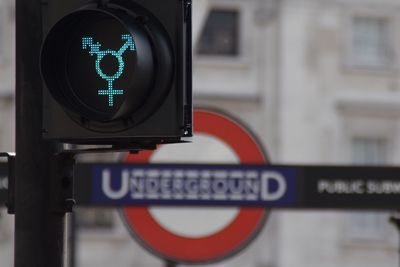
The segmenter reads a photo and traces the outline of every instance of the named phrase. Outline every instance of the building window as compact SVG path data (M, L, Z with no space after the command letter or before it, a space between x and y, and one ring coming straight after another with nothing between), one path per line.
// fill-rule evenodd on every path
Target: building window
M388 66L390 57L389 53L390 49L389 26L389 22L386 18L357 16L353 18L352 27L352 63L357 66L376 67Z
M388 159L387 158L387 147L388 147L386 139L372 138L354 138L352 142L352 160L353 164L360 165L381 165L387 163Z
M385 239L389 227L391 227L388 222L389 214L385 213L367 212L354 212L349 217L347 231L347 237L352 240L357 241L381 240ZM388 145L386 140L381 138L354 138L351 145L352 149L352 160L355 165L366 165L373 166L382 165L388 162Z
M108 229L113 227L113 214L112 210L108 209L94 208L91 209L87 208L79 208L76 213L77 223L78 227L82 228L95 229Z
M203 28L197 48L197 54L202 55L210 55L235 56L239 54L239 15L238 11L223 10L213 9L210 13Z
M389 223L389 214L384 212L380 213L374 212L353 212L349 218L349 226L347 230L347 237L352 240L357 241L382 240L386 238L386 233L388 232L388 228L392 227Z

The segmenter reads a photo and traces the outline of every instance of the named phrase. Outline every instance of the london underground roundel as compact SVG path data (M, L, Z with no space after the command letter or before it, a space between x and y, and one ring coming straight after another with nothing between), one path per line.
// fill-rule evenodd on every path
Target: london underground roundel
M150 207L127 207L122 210L122 217L133 236L148 250L161 258L180 263L206 263L221 260L233 255L246 247L255 237L263 226L267 216L266 210L261 208L240 208L230 221L216 231L202 231L202 234L181 234L159 220ZM212 137L230 148L242 164L265 163L267 160L262 148L251 133L239 123L225 115L213 111L203 110L198 110L194 112L195 134ZM144 151L136 155L130 155L126 158L126 162L147 163L154 161L157 151ZM212 221L213 217L201 219L203 220ZM179 226L171 225L176 228Z
M41 59L41 69L43 78L52 96L68 113L75 121L96 131L121 131L151 115L168 92L171 83L174 70L171 43L161 24L151 14L147 14L145 19L140 15L136 14L134 9L123 9L123 7L109 7L105 8L89 8L78 10L62 18L50 31L43 44ZM141 10L141 14L146 11Z

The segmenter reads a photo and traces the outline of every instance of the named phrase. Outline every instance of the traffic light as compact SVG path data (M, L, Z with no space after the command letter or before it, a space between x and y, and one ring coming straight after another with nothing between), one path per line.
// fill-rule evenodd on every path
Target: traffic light
M44 83L43 102L43 138L62 142L80 144L109 144L113 145L150 144L180 142L182 138L192 136L192 110L191 25L191 0L103 0L89 2L81 0L49 0L43 10L45 19L43 29L46 34L41 51L41 71Z

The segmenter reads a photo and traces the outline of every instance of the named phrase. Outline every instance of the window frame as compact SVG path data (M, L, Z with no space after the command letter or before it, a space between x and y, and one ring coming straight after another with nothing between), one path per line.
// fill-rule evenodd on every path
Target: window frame
M230 56L228 55L204 55L197 53L197 43L195 44L194 55L194 64L201 67L208 66L206 67L229 68L247 68L251 63L251 55L249 47L251 44L251 40L252 36L250 31L244 31L251 25L252 15L252 6L255 3L247 3L252 5L248 8L246 8L246 4L241 1L231 1L223 0L210 3L207 9L207 14L204 20L208 19L209 15L212 10L217 10L236 11L238 18L237 26L238 38L238 51L237 55ZM205 20L202 26L201 26L197 42L199 42L206 22Z
M375 166L384 165L388 162L389 162L389 141L384 137L370 137L360 136L356 135L358 136L353 136L351 141L352 163L355 165L371 165ZM375 145L377 146L374 148L379 148L384 151L383 155L380 155L380 160L376 160L375 155L374 155L372 160L376 162L368 162L363 160L357 159L356 158L356 154L358 153L355 148L357 144L358 145L362 143L365 145L369 142L369 145Z
M351 49L352 63L357 66L376 67L386 66L386 65L390 64L390 51L391 49L389 33L390 25L388 18L384 17L360 16L354 16L352 20L352 36L350 41L351 43ZM367 55L363 56L357 49L359 49L358 44L362 40L357 40L360 34L361 26L366 27L373 26L377 27L375 28L373 33L378 35L374 36L376 40L368 40L376 42L374 49L377 54L373 55ZM377 57L371 61L366 57L371 56ZM381 36L383 38L379 40Z
M388 221L390 214L389 212L373 212L360 211L354 212L348 214L345 221L344 236L346 244L350 245L369 246L374 247L378 245L388 246L396 244L391 238L391 232L393 226L390 225ZM365 227L357 227L356 220L363 220L369 217L370 219L374 219L373 223L367 223ZM380 223L376 222L380 221Z
M398 70L398 35L396 28L399 23L396 18L397 14L392 10L376 8L377 7L364 6L360 7L351 5L343 7L344 24L342 26L344 30L344 50L343 57L344 67L346 70L367 71L372 71L377 73L384 72L392 72ZM357 18L383 19L387 25L387 41L386 62L379 64L363 64L356 61L353 44L354 30L354 20Z
M196 56L201 57L209 57L234 58L238 57L242 54L241 37L242 34L240 24L241 26L241 11L236 8L225 8L213 7L208 10L206 18L204 23L202 26L200 33L198 42L196 43L194 51L195 51ZM213 11L222 12L228 12L235 13L236 17L236 37L236 45L235 43L236 49L236 53L231 53L233 54L227 53L220 53L222 54L214 53L216 54L208 53L202 53L199 51L200 47L200 42L206 26L207 25L207 21L210 17Z
M337 104L339 119L341 122L341 138L343 145L346 149L345 153L340 155L343 164L355 163L354 165L360 166L365 165L390 165L394 163L398 157L396 150L395 143L400 141L398 136L399 130L396 123L400 120L396 103L387 102L390 98L380 101L375 98L376 95L364 94L362 99L354 99L348 93L337 99ZM344 214L342 226L341 243L345 247L363 248L392 247L396 245L397 240L392 238L394 229L389 223L384 224L374 223L389 217L389 214L385 212L379 213L371 213L376 215L375 221L371 224L366 224L366 228L357 228L357 220L366 218L372 214L368 212L352 213ZM355 162L354 157L353 145L355 140L375 140L384 144L385 148L385 157L384 162L367 163Z
M390 226L388 222L389 213L385 212L370 212L360 211L358 212L353 212L347 217L345 230L348 241L353 243L376 242L386 242L390 234L388 230ZM361 166L367 165L370 166L380 166L388 164L390 161L390 138L386 136L375 135L369 136L354 134L350 140L351 146L351 160L354 165ZM365 144L369 143L379 149L377 150L382 150L379 146L383 146L384 154L380 158L377 162L374 154L372 162L362 162L355 157L356 152L355 150L356 142L360 141ZM363 225L359 224L360 221L364 222Z
M254 1L230 0L214 0L207 3L207 14L211 9L228 10L237 10L239 13L239 55L234 57L218 56L210 56L194 54L193 59L193 73L194 93L196 97L204 98L225 99L247 101L258 101L262 92L260 90L263 85L259 84L260 80L260 75L263 77L271 75L271 73L260 73L261 69L269 71L270 65L261 60L258 54L262 48L265 55L276 60L276 42L268 41L262 37L275 37L276 29L277 25L276 21L266 27L266 22L262 22L256 17L256 13L260 8L260 2ZM246 30L252 27L254 31ZM205 22L201 20L201 25ZM269 82L273 83L274 79ZM201 37L197 36L197 40Z

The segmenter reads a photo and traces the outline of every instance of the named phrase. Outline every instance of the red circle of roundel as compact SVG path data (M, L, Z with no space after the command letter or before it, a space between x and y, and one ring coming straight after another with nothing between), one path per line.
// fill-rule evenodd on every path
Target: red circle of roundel
M127 207L122 210L122 215L135 237L149 250L162 258L177 262L188 263L198 263L211 262L223 259L241 250L252 240L262 227L266 217L266 213L265 209L259 208L241 208L235 219L224 229L214 234L199 238L190 238L177 235L168 231L156 221L149 211L149 207ZM226 116L212 111L198 110L194 114L194 132L211 135L226 143L236 154L242 164L254 164L268 162L262 150L256 141L246 129ZM127 155L126 162L144 163L148 163L155 151L144 151L138 154Z

